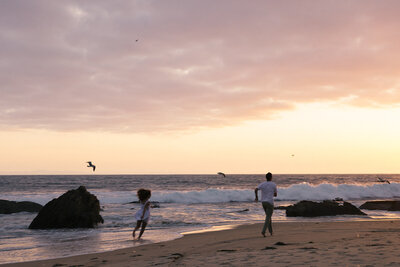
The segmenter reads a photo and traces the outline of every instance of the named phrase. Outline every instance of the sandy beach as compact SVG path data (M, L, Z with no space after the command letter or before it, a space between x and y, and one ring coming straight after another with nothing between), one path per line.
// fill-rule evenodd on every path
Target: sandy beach
M50 266L142 266L269 266L400 266L400 243L399 239L400 221L396 220L386 221L327 222L318 222L274 223L274 235L263 238L260 232L261 224L246 225L227 230L191 234L187 234L182 238L165 242L145 245L108 252L83 255L64 258L2 265L18 267Z

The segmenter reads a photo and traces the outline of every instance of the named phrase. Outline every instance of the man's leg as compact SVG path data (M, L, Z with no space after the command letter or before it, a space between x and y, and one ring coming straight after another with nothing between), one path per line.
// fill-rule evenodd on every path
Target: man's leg
M263 235L265 236L266 229L268 228L269 231L272 236L272 221L273 205L267 202L264 202L262 203L266 216L263 229L262 232Z
M262 234L265 238L265 235L266 229L268 225L267 220L267 213L266 204L267 204L266 202L262 202L262 205L265 212L266 216L264 224L262 231Z
M272 218L273 210L274 208L272 204L268 203L267 211L267 215L266 215L268 219L268 229L271 235L273 234L272 225Z

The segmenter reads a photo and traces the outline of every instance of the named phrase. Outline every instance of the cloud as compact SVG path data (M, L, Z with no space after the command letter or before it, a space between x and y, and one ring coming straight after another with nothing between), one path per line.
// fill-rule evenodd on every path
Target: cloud
M351 105L380 107L400 105L400 56L398 50L400 39L397 33L400 22L397 18L400 5L397 1L348 1L344 2L330 1L183 1L37 1L7 0L0 3L0 128L36 128L63 131L85 130L142 132L182 130L233 125L248 120L274 118L280 111L295 109L297 104L321 101L341 101Z

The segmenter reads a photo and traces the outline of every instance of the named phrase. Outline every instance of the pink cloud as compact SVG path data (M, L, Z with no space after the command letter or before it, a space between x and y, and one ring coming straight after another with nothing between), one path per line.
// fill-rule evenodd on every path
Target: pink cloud
M41 128L53 130L92 130L140 132L190 129L200 127L216 127L235 124L254 119L268 119L283 110L295 109L296 104L320 101L336 101L353 95L350 105L379 106L398 105L400 101L400 57L397 51L400 40L398 36L400 3L396 1L278 1L132 1L38 1L32 2L8 0L0 3L0 94L0 128Z

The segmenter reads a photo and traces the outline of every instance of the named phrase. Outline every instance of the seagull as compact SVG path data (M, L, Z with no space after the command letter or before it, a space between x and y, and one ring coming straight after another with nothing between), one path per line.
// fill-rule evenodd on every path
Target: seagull
M389 180L378 177L376 178L378 179L377 182L382 182L382 183L386 182L386 183L390 184L390 181Z
M90 160L88 163L87 161L88 165L87 167L92 167L93 168L93 172L94 172L96 168L95 164L94 166Z
M224 173L220 172L216 173L219 175L223 175L221 176L226 177L226 175Z

